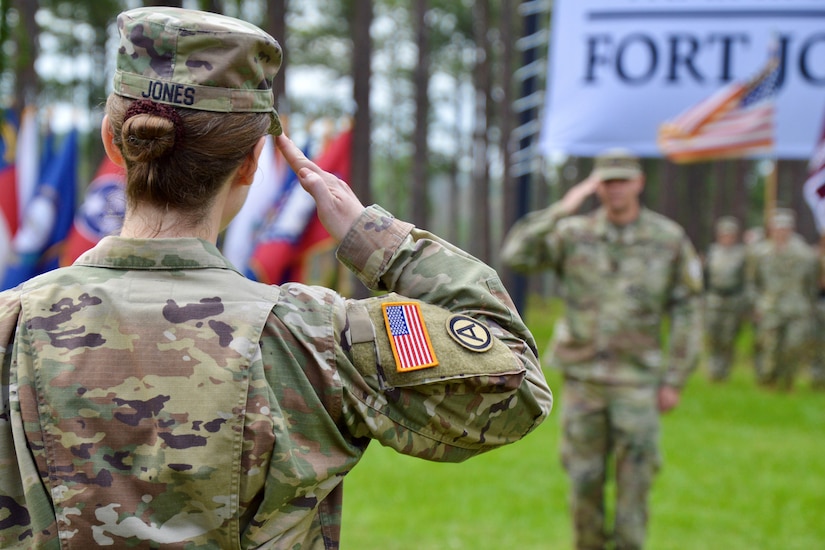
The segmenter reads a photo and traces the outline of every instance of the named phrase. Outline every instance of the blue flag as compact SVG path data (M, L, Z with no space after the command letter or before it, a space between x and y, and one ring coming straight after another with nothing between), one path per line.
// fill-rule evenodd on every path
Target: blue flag
M26 206L19 229L14 238L12 256L7 267L2 287L3 289L12 288L32 277L58 267L61 247L67 237L72 226L76 203L78 131L73 128L63 141L62 147L44 167L33 196Z

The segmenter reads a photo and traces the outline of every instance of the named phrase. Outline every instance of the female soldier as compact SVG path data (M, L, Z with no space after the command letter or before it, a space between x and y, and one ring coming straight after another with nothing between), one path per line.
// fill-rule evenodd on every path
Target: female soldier
M270 84L281 63L281 46L259 28L225 16L170 8L141 8L120 14L117 69L101 132L107 154L127 170L127 212L120 236L106 238L70 266L38 277L0 295L0 344L3 390L0 414L0 547L53 548L129 547L210 548L338 548L343 477L357 464L371 438L411 456L456 462L523 437L548 415L553 400L538 365L534 342L493 270L464 252L374 206L365 209L347 185L307 160L280 129ZM245 279L215 249L218 234L243 205L267 132L274 133L279 148L317 204L319 217L339 245L338 257L370 287L390 293L366 300L347 300L328 289L294 284L267 286Z

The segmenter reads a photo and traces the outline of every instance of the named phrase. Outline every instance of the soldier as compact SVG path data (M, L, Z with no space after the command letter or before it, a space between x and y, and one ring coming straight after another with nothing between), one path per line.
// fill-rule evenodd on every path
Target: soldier
M494 270L460 250L372 205L366 209L346 184L309 161L281 131L271 86L283 54L277 42L258 28L238 20L204 12L154 7L127 11L118 17L120 40L113 94L109 97L101 133L107 154L127 171L127 210L120 237L107 237L71 265L36 278L0 295L0 354L2 373L0 422L0 547L51 548L117 547L327 549L339 547L343 478L358 462L371 438L408 455L439 461L459 461L517 440L536 427L550 411L551 395L538 364L535 345ZM216 238L243 204L268 132L277 135L276 144L315 201L321 221L340 245L337 256L371 288L391 292L368 300L348 300L328 289L297 284L269 286L246 279L217 251Z
M552 362L560 366L564 375L562 461L571 479L570 501L576 549L604 549L612 542L616 549L642 549L646 534L647 500L653 477L659 466L659 413L673 409L679 402L681 390L697 361L702 337L700 317L702 282L701 264L682 228L672 221L643 207L639 200L645 181L638 159L621 149L597 157L592 175L569 190L560 201L546 209L532 213L515 224L505 240L501 256L509 266L524 273L549 268L558 276L566 311L555 327ZM605 525L605 489L609 458L615 459L616 489L615 523L611 530ZM592 193L598 194L602 207L588 215L573 215ZM663 352L661 338L662 323L667 314L672 320L668 354Z
M825 390L825 236L820 236L819 242L817 247L819 267L819 283L818 294L815 306L815 328L812 345L813 355L811 366L811 384L813 389L820 391Z
M762 358L757 365L757 383L789 391L793 386L795 373L800 366L810 359L809 349L813 318L813 305L818 294L819 269L816 254L802 239L794 237L795 213L790 209L778 208L772 213L770 231L767 239L755 245L748 261L748 282L754 301L754 312L757 329L756 337Z
M746 247L739 242L739 224L735 217L725 216L718 219L715 228L716 241L709 248L705 263L705 328L708 356L708 366L710 379L716 381L727 380L732 363L735 339L749 310L749 302L746 290Z

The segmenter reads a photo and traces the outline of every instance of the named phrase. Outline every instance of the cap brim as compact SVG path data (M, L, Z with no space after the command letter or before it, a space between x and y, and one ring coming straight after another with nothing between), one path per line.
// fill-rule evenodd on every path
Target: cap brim
M641 175L641 171L632 168L613 167L609 168L596 169L595 173L596 177L601 181L616 180L629 180L637 178Z
M273 108L270 114L271 118L271 122L270 127L268 133L274 136L278 136L282 134L283 130L279 115L274 108Z

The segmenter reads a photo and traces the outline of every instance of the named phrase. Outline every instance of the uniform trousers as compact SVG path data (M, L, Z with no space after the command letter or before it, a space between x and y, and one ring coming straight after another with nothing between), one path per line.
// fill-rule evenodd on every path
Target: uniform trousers
M612 540L614 550L640 549L644 545L648 515L647 500L654 476L661 463L658 447L659 429L659 414L657 406L657 389L653 384L639 386L602 384L566 378L562 399L562 462L569 475L571 484L569 502L573 523L576 550L604 550ZM605 509L605 490L610 469L615 472L616 502L612 528L607 525Z
M742 294L736 294L729 296L707 293L705 304L705 328L708 358L708 368L710 379L719 381L726 380L729 376L733 362L736 337L740 330L748 313L748 305L746 297Z
M783 390L789 390L793 388L796 373L802 365L810 361L812 353L810 346L813 319L809 316L799 315L788 315L764 314L759 322L757 336L762 353L761 369L757 372L758 382L764 385L775 386Z

